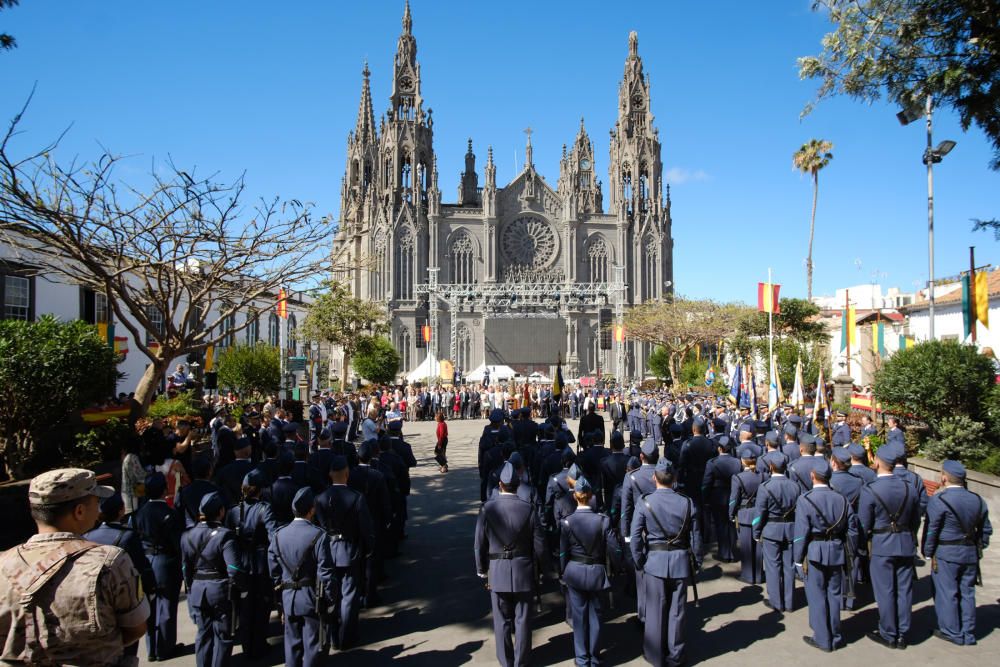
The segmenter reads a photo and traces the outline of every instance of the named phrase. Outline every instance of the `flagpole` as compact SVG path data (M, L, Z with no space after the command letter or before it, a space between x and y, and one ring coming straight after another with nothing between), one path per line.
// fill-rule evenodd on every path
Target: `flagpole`
M769 381L769 395L770 393L770 387L775 381L774 375L776 371L773 352L773 313L777 304L771 303L768 313L769 335L769 365L768 369ZM773 301L774 289L772 283L772 270L769 266L768 273L768 288L771 292L771 297Z
M969 283L970 287L969 291L970 301L970 319L971 341L974 345L977 340L977 320L978 314L976 290L976 286L975 282L976 278L974 246L970 246L969 251L970 262Z
M281 398L288 398L286 386L286 374L287 362L286 358L287 350L287 323L287 309L284 318L280 313L282 304L279 295L279 302L278 306L279 312L279 348L280 370L280 386L281 390L280 395ZM287 308L287 301L284 301L285 308Z
M852 324L850 316L849 290L845 290L845 312L844 319L845 323L844 330L844 334L846 338L846 372L847 376L852 377L851 372L851 332Z

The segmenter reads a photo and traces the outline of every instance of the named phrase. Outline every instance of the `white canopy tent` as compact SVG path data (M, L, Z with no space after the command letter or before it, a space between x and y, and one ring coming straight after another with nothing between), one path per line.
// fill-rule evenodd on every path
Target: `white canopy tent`
M542 373L537 371L532 373L527 377L530 382L544 384L550 384L554 381Z
M508 366L504 365L490 365L482 364L464 376L466 381L477 382L482 382L488 369L488 371L491 383L501 381L506 381L516 376L516 371Z
M428 378L439 378L441 371L440 364L433 352L429 352L424 361L406 376L407 381L411 383L416 382L422 382Z

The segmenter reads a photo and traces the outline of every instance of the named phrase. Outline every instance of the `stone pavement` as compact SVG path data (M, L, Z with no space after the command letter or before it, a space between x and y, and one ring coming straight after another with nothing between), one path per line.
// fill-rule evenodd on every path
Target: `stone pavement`
M384 605L362 613L361 633L365 646L329 656L325 664L357 667L392 664L449 667L458 664L496 664L488 595L475 573L472 544L478 506L477 443L484 421L449 422L450 473L439 474L433 458L434 423L406 424L405 431L420 464L412 473L413 491L410 500L409 538L402 546L402 555L388 564L390 578L381 589ZM829 655L807 647L800 638L810 632L803 590L796 589L798 611L782 616L762 606L762 587L746 585L735 579L739 564L718 564L708 556L699 579L700 607L688 606L688 650L690 664L725 665L811 665L876 664L885 667L935 662L951 666L994 664L1000 646L1000 542L988 551L983 563L985 586L978 589L977 647L956 647L930 636L935 623L928 565L919 567L910 648L904 651L885 649L863 636L878 623L873 602L855 613L845 612L843 630L848 646ZM571 629L565 624L563 600L553 582L547 584L542 613L534 621L532 665L572 665L573 659ZM629 599L616 599L618 606L605 628L605 665L642 665L641 630L631 622L626 609ZM194 665L193 647L194 629L182 599L178 635L184 646L182 655L166 664ZM271 630L272 650L269 661L243 662L238 646L232 664L282 665L281 629L275 618ZM990 508L994 525L1000 524L1000 508Z

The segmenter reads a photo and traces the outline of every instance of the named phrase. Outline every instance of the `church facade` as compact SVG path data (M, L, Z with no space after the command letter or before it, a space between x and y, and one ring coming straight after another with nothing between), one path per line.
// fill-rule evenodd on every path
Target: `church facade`
M497 184L492 148L488 148L481 178L470 138L456 203L443 203L433 143L434 118L421 93L421 76L408 2L396 51L389 109L376 121L370 91L370 72L365 64L356 126L348 136L346 170L342 181L340 221L332 249L336 278L350 284L354 296L384 303L390 316L392 341L403 357L403 373L421 364L428 351L422 344L425 326L432 337L427 347L465 374L482 364L507 364L522 373L548 372L561 356L566 377L599 373L624 378L643 377L647 347L611 333L630 305L667 297L673 284L670 196L662 177L661 145L650 107L650 87L638 49L637 33L631 33L617 103L618 119L611 131L607 203L594 168L594 146L582 122L571 145L563 147L559 176L554 188L535 171L529 130L523 169L508 185Z

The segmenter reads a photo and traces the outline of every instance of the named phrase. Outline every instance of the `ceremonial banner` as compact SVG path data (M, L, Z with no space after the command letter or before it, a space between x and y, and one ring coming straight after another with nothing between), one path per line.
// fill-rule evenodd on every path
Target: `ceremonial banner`
M841 345L841 350L845 350L849 343L852 347L857 345L856 308L850 307L842 312Z
M784 400L780 379L777 372L777 364L776 357L772 357L769 373L770 373L770 379L768 395L768 408L772 411L776 409Z
M989 291L988 280L989 274L985 272L977 272L975 282L975 296L977 319L982 323L985 328L989 328Z
M820 366L819 374L817 382L816 392L816 396L814 404L813 420L818 427L822 427L825 420L828 409L828 405L825 390L825 380L822 366Z
M790 399L791 404L798 410L803 410L805 401L804 392L803 375L801 359L799 359L796 366L794 387Z
M287 319L288 315L287 310L287 297L285 289L281 288L279 291L277 306L277 315L283 319Z
M880 322L872 322L872 348L875 355L883 359L886 355L884 336L884 324Z
M557 365L555 376L553 379L552 390L552 395L556 400L560 400L563 392L564 384L561 368L561 352L558 356Z

